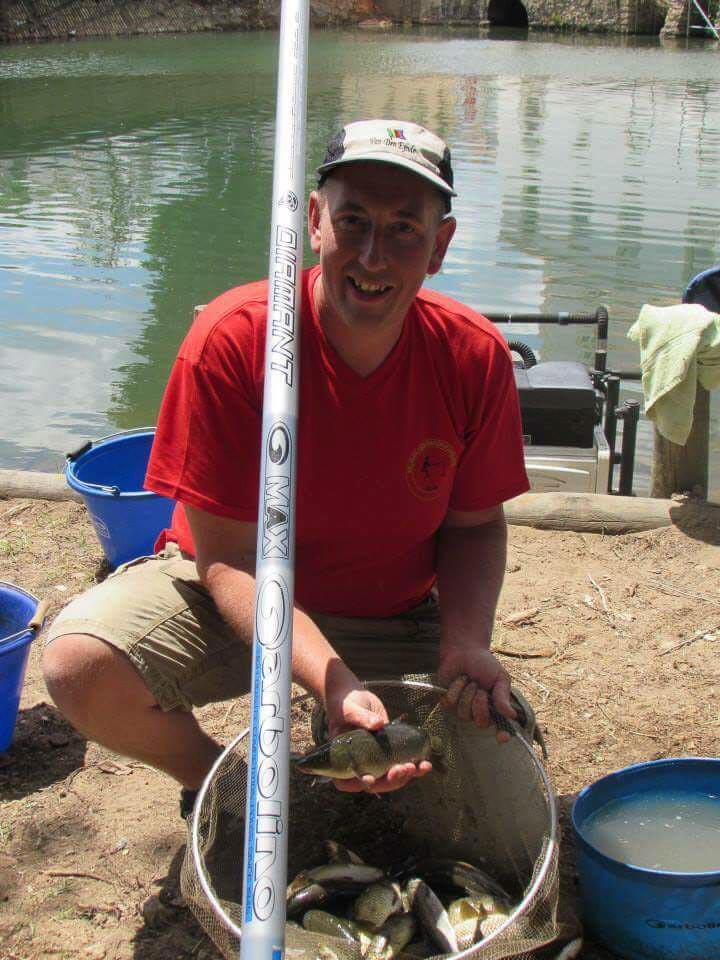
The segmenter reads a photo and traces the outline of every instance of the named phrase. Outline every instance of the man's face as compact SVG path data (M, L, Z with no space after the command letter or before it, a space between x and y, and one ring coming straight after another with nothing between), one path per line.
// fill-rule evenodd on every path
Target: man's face
M317 305L322 322L341 323L360 328L401 324L426 275L439 270L455 228L454 218L443 219L442 201L438 191L417 175L385 163L357 162L338 169L328 178L320 193L313 192L310 197L308 215L310 240L313 251L320 256L321 275L317 289Z

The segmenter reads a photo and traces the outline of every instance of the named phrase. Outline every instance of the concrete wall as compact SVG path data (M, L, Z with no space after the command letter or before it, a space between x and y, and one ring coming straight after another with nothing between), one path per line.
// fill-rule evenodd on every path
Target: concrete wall
M229 0L0 0L0 40L27 40L151 33L250 29L277 26L280 0L244 0L240 3ZM604 31L618 33L659 33L671 2L678 22L686 0L311 0L312 19L315 24L353 23L369 18L388 18L395 21L440 24L456 21L472 23L527 23L532 28Z
M279 18L280 0L244 0L240 2L205 0L0 0L0 40L37 40L53 38L105 36L117 35L252 29L277 26ZM373 0L311 0L312 21L320 24L354 22L374 15Z
M394 20L410 20L415 22L436 23L458 20L473 22L486 21L491 24L521 26L523 22L531 28L575 30L620 33L647 33L658 34L664 22L669 0L374 0L377 12Z

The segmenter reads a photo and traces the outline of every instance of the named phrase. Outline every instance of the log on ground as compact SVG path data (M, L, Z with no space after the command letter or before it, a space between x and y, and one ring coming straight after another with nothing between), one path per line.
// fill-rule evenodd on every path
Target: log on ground
M662 499L577 493L528 493L505 503L505 513L509 524L531 526L539 529L597 533L629 533L675 525L691 534L706 524L720 529L720 507L688 498Z
M585 493L555 493L528 493L505 503L505 513L509 524L530 526L538 529L594 533L621 534L675 525L692 535L707 525L720 532L720 507L690 498L664 499L616 496ZM15 498L82 501L82 497L68 486L64 475L29 471L0 470L0 498Z
M54 500L69 500L82 501L81 496L69 487L63 474L56 474L43 472L7 470L3 469L0 473L0 497Z

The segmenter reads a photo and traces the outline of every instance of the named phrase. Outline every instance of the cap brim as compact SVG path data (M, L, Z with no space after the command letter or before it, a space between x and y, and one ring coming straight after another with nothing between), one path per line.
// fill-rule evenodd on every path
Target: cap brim
M387 152L377 153L367 152L360 155L355 155L324 164L317 168L317 174L324 174L343 165L365 161L385 163L389 165L401 167L430 183L448 196L456 197L457 193L440 177L409 159L399 156L395 157L389 156Z

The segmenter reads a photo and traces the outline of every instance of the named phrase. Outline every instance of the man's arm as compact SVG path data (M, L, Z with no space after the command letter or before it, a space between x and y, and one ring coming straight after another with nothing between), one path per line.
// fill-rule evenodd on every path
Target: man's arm
M255 524L224 518L184 505L195 545L198 573L224 619L241 641L252 646L254 633L253 620L257 529ZM344 729L359 727L374 730L388 722L388 714L379 698L367 690L339 656L311 618L296 605L293 617L292 670L294 680L315 696L326 707L330 734L334 735ZM337 781L340 790L361 790L367 786L378 792L397 789L416 776L429 771L429 765L397 764L381 781L369 776L361 781Z
M489 649L497 604L504 577L506 558L507 530L502 504L488 509L470 513L449 511L437 537L437 579L440 602L442 630L438 669L439 681L448 687L447 703L455 708L462 719L472 720L480 726L489 725L488 694L499 713L513 720L517 716L510 702L510 677ZM497 739L506 740L509 736L501 731Z

